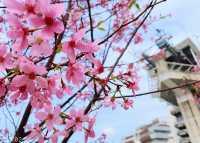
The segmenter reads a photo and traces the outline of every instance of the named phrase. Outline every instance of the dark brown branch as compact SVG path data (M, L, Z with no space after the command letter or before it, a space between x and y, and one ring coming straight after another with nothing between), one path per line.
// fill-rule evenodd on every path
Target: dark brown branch
M21 121L19 126L12 141L12 143L20 143L20 141L25 135L25 133L24 128L28 121L29 117L31 113L32 107L30 102L27 106Z
M90 0L87 0L88 10L89 17L90 25L90 29L91 33L90 31L91 36L91 40L93 43L94 39L94 35L93 22L92 18L91 9Z
M64 31L60 34L59 34L58 38L55 42L55 44L53 52L46 65L47 69L50 67L55 57L58 47L58 46L61 42L63 38L67 24L70 16L71 7L72 5L71 6L71 1L69 1L68 5L67 12L64 17L63 20L64 27Z
M84 85L75 93L62 104L61 107L62 108L66 105L73 99L77 96L77 94L84 90L92 80L92 78L89 79L91 80L87 81L89 82Z
M0 6L0 9L6 9L6 6Z
M127 50L132 41L132 39L133 39L135 35L138 31L140 28L144 23L150 14L154 7L153 5L147 14L138 26L136 29L135 27L135 29L132 34L132 35L126 45L123 51L117 59L113 66L113 67L107 77L108 80L109 78L112 74L114 72L115 68L119 62L120 60ZM149 4L152 5L153 1ZM148 11L148 10L149 9L145 10Z
M173 90L178 89L185 87L186 87L197 84L198 83L200 83L200 80L192 82L188 82L188 83L173 87L169 88L162 89L158 90L151 91L149 92L141 93L133 95L126 95L122 97L114 97L117 98L125 98L136 97L146 95L157 93L165 92Z
M90 0L87 0L88 9L88 13L89 17L90 27L91 41L94 42L94 35L93 22L91 10ZM95 80L93 80L94 90L95 94L97 94L97 88ZM92 62L92 68L94 68L94 64ZM95 57L94 53L93 52L92 56Z

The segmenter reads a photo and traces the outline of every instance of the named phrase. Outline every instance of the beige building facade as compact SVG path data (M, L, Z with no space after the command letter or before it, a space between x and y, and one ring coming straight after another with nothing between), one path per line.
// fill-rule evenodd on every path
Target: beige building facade
M157 46L161 49L165 51L165 56L156 61L151 60L148 56L145 56L146 60L146 68L152 78L158 81L158 89L162 90L158 96L163 99L175 107L180 112L182 121L179 121L184 123L185 127L181 130L177 133L180 135L180 139L179 143L200 143L200 113L199 106L196 101L194 94L191 90L192 83L196 82L196 81L200 80L200 72L194 72L195 67L199 65L200 54L199 50L195 44L189 39L187 39L176 45L172 46L168 41L166 37L162 36L156 40ZM185 140L181 138L181 136L185 137ZM179 115L175 113L174 115Z

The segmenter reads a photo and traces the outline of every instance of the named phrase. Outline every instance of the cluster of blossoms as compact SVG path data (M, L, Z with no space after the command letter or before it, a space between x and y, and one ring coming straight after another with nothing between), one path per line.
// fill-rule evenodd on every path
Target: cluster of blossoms
M1 33L4 37L5 41L0 43L0 72L2 73L0 81L0 105L3 106L8 102L12 106L16 106L29 101L28 107L32 109L23 114L33 114L34 119L29 123L23 120L24 126L18 130L21 134L15 133L16 139L22 137L29 141L35 141L42 143L46 141L50 141L56 143L60 140L69 138L75 132L84 132L85 142L90 138L95 138L94 126L96 121L96 115L92 112L101 107L109 107L114 109L119 105L126 110L130 109L133 105L133 100L128 98L124 97L122 91L126 90L131 92L133 96L138 88L138 78L134 64L129 64L122 67L117 65L119 61L111 66L105 67L106 60L109 49L107 46L107 55L104 49L108 44L106 42L122 43L127 42L127 36L123 35L130 35L129 30L140 25L143 22L139 19L130 26L122 28L121 26L135 18L130 9L130 3L133 4L133 1L129 1L123 0L114 4L110 13L110 2L105 0L98 0L94 2L86 1L77 1L41 0L4 0L3 4L6 8L1 19ZM107 15L111 14L115 20L112 22L113 30L117 31L106 40L100 38L96 41L92 32L102 23L98 18L91 21L91 15L90 11L97 7L97 10L107 9ZM142 33L135 33L134 42L137 45L143 41ZM123 48L113 48L121 57L127 49ZM143 30L146 31L147 24L142 25ZM91 33L91 40L87 34Z

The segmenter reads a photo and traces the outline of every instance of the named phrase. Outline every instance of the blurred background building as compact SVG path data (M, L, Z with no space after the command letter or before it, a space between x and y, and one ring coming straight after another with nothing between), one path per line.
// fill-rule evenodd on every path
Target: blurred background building
M149 55L146 53L143 54L143 58L145 59L145 69L147 70L153 81L155 90L161 91L156 94L156 96L165 101L171 105L171 115L173 115L175 122L173 123L161 122L158 120L153 121L153 122L138 129L134 135L126 137L123 141L123 143L200 143L200 106L199 102L200 92L199 88L200 83L200 68L199 66L200 52L198 48L190 39L186 39L180 43L174 46L175 45L170 44L169 40L171 37L164 34L159 30L157 31L160 35L156 42L157 47L162 51L156 55ZM196 86L199 86L197 89Z
M172 124L168 122L161 121L157 119L156 119L150 123L139 128L136 131L133 135L128 136L123 139L123 143L173 143L175 142L175 138L173 136L174 131L173 130Z
M196 45L189 39L187 39L178 44L174 46L169 43L169 37L162 33L156 41L157 46L164 52L164 56L162 56L156 59L152 59L149 55L144 54L143 56L146 60L146 68L152 78L156 83L157 89L161 90L159 97L164 100L173 105L172 114L176 118L176 122L175 126L178 130L177 134L178 134L180 138L178 143L200 143L200 114L199 105L197 101L200 92L194 87L194 83L199 84L200 77L199 66L200 52Z

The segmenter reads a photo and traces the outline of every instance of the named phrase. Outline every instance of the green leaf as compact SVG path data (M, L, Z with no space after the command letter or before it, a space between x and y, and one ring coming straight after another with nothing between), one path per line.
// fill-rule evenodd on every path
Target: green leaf
M140 10L140 5L137 3L135 3L135 7L139 10Z
M103 24L103 21L102 20L97 23L97 27L98 27Z
M62 49L62 45L61 44L57 46L56 53L60 53Z
M105 28L103 26L104 21L99 21L97 24L97 28L102 31L105 31Z
M128 6L128 9L132 9L131 8L136 2L136 0L131 0L131 1Z
M105 31L105 28L103 27L98 27L99 30L104 31Z
M57 48L56 51L56 53L60 53L61 52L61 48Z

